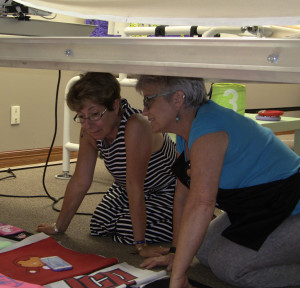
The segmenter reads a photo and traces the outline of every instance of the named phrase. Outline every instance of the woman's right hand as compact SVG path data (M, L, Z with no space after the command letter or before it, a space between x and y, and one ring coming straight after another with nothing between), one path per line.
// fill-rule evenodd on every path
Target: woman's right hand
M174 254L166 254L168 255L164 255L155 257L152 257L148 258L139 266L143 268L149 269L153 268L157 266L167 266L166 270L169 271L171 271L174 258Z
M145 258L156 257L163 255L164 255L168 254L169 250L169 248L164 248L161 246L148 246L148 245L142 249L139 251L138 250L139 255Z
M53 224L45 223L41 223L43 224L39 224L36 230L36 232L42 232L48 235L51 235L56 234L58 233L54 230L54 226Z

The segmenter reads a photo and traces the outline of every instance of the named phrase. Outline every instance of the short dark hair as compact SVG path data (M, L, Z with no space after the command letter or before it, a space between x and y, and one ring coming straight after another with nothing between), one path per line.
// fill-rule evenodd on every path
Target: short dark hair
M108 110L112 111L114 102L117 99L121 99L120 92L120 85L116 77L109 73L91 72L87 72L86 74L80 75L80 79L73 84L70 89L67 95L67 104L71 110L76 111L80 111L83 107L86 101L91 101L96 104L105 106Z

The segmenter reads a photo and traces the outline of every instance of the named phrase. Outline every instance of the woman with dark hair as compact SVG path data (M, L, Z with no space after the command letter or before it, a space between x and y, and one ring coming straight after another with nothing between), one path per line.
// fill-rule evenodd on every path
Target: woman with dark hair
M108 73L90 73L85 74L71 87L67 97L67 103L71 110L77 113L74 120L81 125L80 143L77 163L75 171L67 186L62 209L55 224L39 224L37 231L51 234L65 231L82 201L92 182L96 162L100 150L106 167L115 180L97 207L91 219L90 230L92 235L112 235L114 241L127 244L134 244L140 255L146 257L165 253L166 249L153 246L147 246L147 243L166 242L172 242L172 214L175 183L176 179L171 169L176 157L175 145L166 133L153 133L150 124L145 117L141 115L141 111L130 106L126 99L121 99L119 83L115 77Z
M141 267L151 268L157 265L167 265L172 271L170 288L190 287L186 276L186 272L194 256L203 264L210 268L215 275L224 281L236 287L262 288L296 286L300 286L300 172L300 157L285 144L269 129L261 126L254 121L231 110L220 106L208 99L203 80L198 78L141 75L135 88L144 96L144 115L148 117L154 132L171 132L177 134L176 143L178 158L174 166L174 170L178 178L174 201L174 217L173 246L169 254L146 259ZM211 221L216 206L226 212Z

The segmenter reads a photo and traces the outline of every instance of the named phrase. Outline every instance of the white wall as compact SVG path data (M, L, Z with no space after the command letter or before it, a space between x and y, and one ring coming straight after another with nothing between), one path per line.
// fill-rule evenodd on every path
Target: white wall
M58 77L58 71L52 70L26 69L4 68L0 68L0 97L1 101L0 110L1 119L0 124L0 131L2 131L0 139L0 152L50 147L54 133L55 123L55 102ZM58 120L56 141L54 146L62 146L63 124L63 110L66 84L72 77L76 76L80 72L68 71L62 71L60 87L59 91L57 120ZM138 108L142 108L142 97L136 93L134 88L122 87L122 96L128 99L128 101ZM21 120L19 125L10 125L10 106L19 105L21 109ZM78 143L79 125L71 120L71 142Z
M0 68L0 100L1 98L0 113L1 117L0 126L1 135L0 139L0 152L29 149L49 147L51 143L54 132L55 100L55 96L58 78L58 71L52 70ZM247 97L246 108L275 107L286 106L300 106L300 85L288 84L264 84L246 83ZM58 102L58 128L55 146L62 146L64 90L68 80L80 73L75 71L62 71ZM134 88L122 87L122 96L128 99L130 103L138 108L142 108L142 97L136 92ZM18 104L21 108L21 121L20 125L10 125L10 107ZM71 141L77 144L79 129L78 125L72 122L71 129ZM300 111L285 113L286 116L300 117Z

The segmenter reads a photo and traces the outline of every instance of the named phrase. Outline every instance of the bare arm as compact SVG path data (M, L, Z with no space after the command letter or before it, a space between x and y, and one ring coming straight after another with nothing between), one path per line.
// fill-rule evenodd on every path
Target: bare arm
M152 144L152 135L151 128L145 120L135 115L126 123L125 137L127 165L126 187L129 200L130 213L133 227L134 240L137 241L145 239L146 221L146 211L144 193L144 183L148 166L148 163L151 156Z
M205 235L206 231L214 213L216 198L218 190L220 177L223 166L223 162L228 145L228 135L224 132L217 132L202 136L195 141L190 152L191 170L191 182L190 191L184 209L178 237L176 254L174 260L170 287L175 288L183 287L183 283L187 281L185 274L193 258L200 246Z
M61 211L56 222L56 226L59 232L64 232L69 225L74 215L78 209L92 182L95 166L97 158L97 151L96 147L95 142L86 132L81 131L80 143L77 163L74 174L71 179L70 179L65 192L64 199ZM44 223L39 225L36 231L39 232L43 232L47 234L53 234L54 232L52 224Z
M178 237L180 224L182 217L184 207L188 195L189 189L184 185L177 179L177 183L176 187L174 200L173 217L173 239L172 243L176 248Z
M126 124L125 135L127 166L126 185L127 193L129 200L130 214L132 223L134 239L136 241L144 240L146 231L146 209L144 191L144 183L150 158L153 151L157 145L157 141L155 141L155 134L153 134L150 124L142 115L133 115ZM136 249L140 247L145 249L140 250L139 254L144 257L159 255L163 253L159 247L148 246L145 248L141 245L136 245Z
M175 248L177 246L177 242L179 231L180 224L185 203L186 203L187 196L189 191L189 189L185 186L178 180L177 179L177 183L175 193L173 211L173 239L172 244ZM163 255L146 259L140 266L143 268L150 269L157 266L167 266L167 270L170 271L172 270L172 264L174 256L174 254L170 254L164 253L168 255Z

